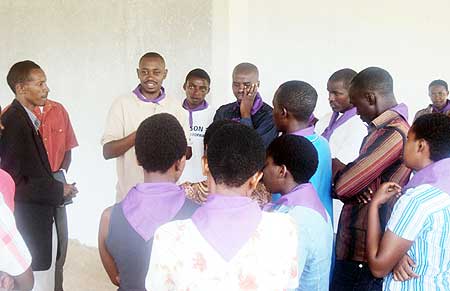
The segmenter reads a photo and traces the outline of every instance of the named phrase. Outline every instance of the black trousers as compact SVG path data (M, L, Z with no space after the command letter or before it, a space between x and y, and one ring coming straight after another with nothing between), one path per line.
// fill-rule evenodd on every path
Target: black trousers
M336 260L334 267L334 272L330 290L335 291L382 291L383 279L374 277L366 263L351 261L346 261Z

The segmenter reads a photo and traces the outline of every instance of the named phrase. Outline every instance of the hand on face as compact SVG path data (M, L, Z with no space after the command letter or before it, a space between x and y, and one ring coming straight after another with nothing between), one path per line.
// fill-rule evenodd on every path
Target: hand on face
M241 117L244 118L249 118L251 115L251 111L257 92L258 87L257 84L253 84L248 87L244 87L244 89L240 105L240 109Z

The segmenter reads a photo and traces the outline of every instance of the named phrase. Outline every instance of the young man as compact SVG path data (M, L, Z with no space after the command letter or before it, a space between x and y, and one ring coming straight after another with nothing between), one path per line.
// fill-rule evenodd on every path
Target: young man
M65 175L71 163L71 152L72 148L77 147L78 143L67 112L63 106L58 102L47 99L44 106L36 106L34 113L40 121L41 125L39 131L42 137L47 153L50 165L55 179L61 182L66 182ZM68 200L55 209L55 218L56 228L58 235L58 252L55 268L55 291L63 291L63 269L67 253L68 237L68 230L66 209L65 205L73 201Z
M338 172L334 181L334 193L344 204L340 217L336 241L336 258L333 281L331 290L362 290L366 291L381 290L383 281L374 277L368 269L366 247L367 213L372 193L377 190L382 182L391 181L403 185L409 180L410 170L402 164L402 155L404 142L409 126L405 117L401 115L393 91L393 80L389 73L383 69L375 67L369 67L356 75L351 82L349 93L351 102L357 109L357 113L363 121L368 124L368 134L365 138L358 158ZM394 200L379 211L383 229L389 217Z
M427 108L418 111L415 116L414 120L421 116L425 114L433 113L437 113L450 114L450 101L448 98L449 93L448 89L448 85L445 81L441 80L434 80L429 84L428 89L428 94L432 102Z
M119 290L145 290L145 280L152 251L153 237L155 230L161 225L172 220L189 218L198 206L193 202L185 198L185 193L183 189L175 184L183 171L186 159L186 140L183 129L175 117L166 113L151 116L142 122L137 131L135 144L136 154L139 163L144 169L144 183L140 183L131 189L122 201L106 209L102 215L99 232L99 249L102 262L113 284L119 286Z
M264 164L265 152L262 140L256 132L247 126L236 123L222 126L214 135L208 145L204 166L212 194L208 195L208 200L196 210L191 219L171 222L162 226L156 231L146 286L148 290L281 290L297 287L298 282L297 259L297 233L295 224L290 217L284 214L262 212L257 203L248 197L255 188L262 175L261 170Z
M28 247L32 256L32 269L34 273L35 281L34 290L53 290L55 279L54 267L56 252L57 237L54 222L56 208L62 204L64 200L76 196L77 190L75 186L60 182L54 179L43 142L39 133L40 122L33 112L36 106L44 106L49 90L46 84L46 76L42 69L32 61L23 61L13 65L8 73L7 79L8 84L15 95L15 99L2 117L4 128L0 142L1 167L11 175L14 180L16 187L14 215L16 219L17 227Z
M259 73L257 67L250 63L241 63L234 68L232 76L233 81L232 86L233 93L237 100L237 102L230 103L222 106L218 109L214 117L214 121L226 119L237 121L250 127L256 130L263 140L265 147L267 148L271 141L279 135L273 122L272 113L272 109L268 104L264 103L258 91L260 83L259 80Z
M327 83L327 90L329 95L328 99L332 112L321 118L316 125L316 132L322 132L321 135L326 138L329 142L332 158L341 161L345 164L350 163L358 157L360 147L363 139L367 134L367 129L356 113L356 108L350 102L348 92L351 80L357 74L353 69L346 68L334 72L330 77ZM335 231L337 231L338 219L340 211L343 205L341 201L335 199L333 201L334 221Z
M133 90L132 94L120 97L114 101L111 107L107 118L105 131L101 140L103 147L103 155L105 159L117 158L116 163L117 176L118 180L116 190L116 201L121 201L130 188L138 183L142 183L144 178L143 169L137 163L134 149L136 130L139 125L143 120L152 115L158 113L167 112L172 114L184 125L184 119L183 110L175 99L167 96L165 90L162 86L163 82L167 75L167 71L163 57L159 54L155 52L150 52L143 55L139 62L139 68L137 68L137 75L141 83ZM184 128L188 136L187 124Z
M205 99L210 90L210 77L207 72L198 68L191 71L187 74L183 88L186 94L186 98L183 102L182 106L185 110L185 120L189 120L190 132L190 136L192 151L192 155L190 159L186 161L186 166L179 182L184 182L188 181L194 183L206 180L206 177L202 174L201 163L201 159L203 155L203 139L207 128L212 123L215 112L214 108L209 105Z
M448 238L450 231L450 183L448 177L450 165L450 117L440 114L428 114L418 118L410 129L405 147L404 159L405 165L417 172L410 181L402 190L400 185L390 182L383 185L375 194L369 209L367 244L369 265L372 272L376 277L385 277L383 290L449 290L450 260ZM382 234L379 219L379 208L394 196L399 195L401 190L403 194L395 205L384 234ZM397 276L390 272L406 253L415 264L414 272L401 273Z
M331 181L332 169L330 148L326 139L314 132L314 127L309 125L309 118L314 110L317 102L317 91L309 84L302 81L289 81L282 84L276 92L273 99L274 113L273 112L274 121L278 130L286 134L291 134L306 137L314 146L318 153L318 166L316 171L310 181L316 190L323 205L332 219L333 213L331 191Z
M328 291L333 244L333 231L331 219L322 204L313 186L308 182L316 171L318 163L318 155L312 143L305 138L291 135L283 135L274 140L269 146L267 152L263 178L265 186L273 193L281 193L282 197L274 204L265 207L265 211L287 213L296 220L298 231L298 259L300 279L297 290L311 291L315 290Z

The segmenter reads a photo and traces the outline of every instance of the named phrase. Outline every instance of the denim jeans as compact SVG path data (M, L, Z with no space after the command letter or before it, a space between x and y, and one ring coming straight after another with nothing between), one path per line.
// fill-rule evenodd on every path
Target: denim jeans
M382 291L383 279L374 277L371 273L367 263L364 263L352 261L335 260L333 279L331 285L330 290L335 291Z

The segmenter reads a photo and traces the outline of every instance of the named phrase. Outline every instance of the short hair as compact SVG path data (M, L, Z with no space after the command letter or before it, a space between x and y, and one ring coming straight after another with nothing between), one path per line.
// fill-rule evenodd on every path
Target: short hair
M318 163L318 153L314 146L309 140L304 137L289 134L285 134L276 138L269 146L267 150L267 156L272 158L275 164L280 166L284 164L293 177L295 182L299 184L307 183L315 173L317 171Z
M191 70L187 75L185 79L185 84L187 83L189 79L195 77L206 80L210 86L211 82L211 80L209 74L204 70L200 68L196 68L196 69Z
M435 162L446 158L450 158L450 117L444 114L438 113L432 113L430 114L426 114L422 116L415 120L411 128L415 135L416 139L424 139L428 143L430 150L430 159Z
M246 62L245 62L238 64L233 70L233 75L237 72L254 72L259 78L259 71L257 67L254 64Z
M10 69L7 75L7 82L12 91L16 94L16 88L15 88L17 84L22 83L28 80L30 75L31 71L37 69L41 69L41 67L32 61L30 60L26 60L14 64Z
M165 66L165 61L162 55L156 52L149 52L145 53L141 58L140 57L139 64L141 63L143 59L148 58L156 58L160 59L163 63Z
M377 67L368 67L360 72L352 79L351 83L351 87L353 88L377 92L385 96L393 96L394 92L393 91L393 79L391 75L385 70L381 68Z
M151 116L144 120L139 126L136 133L135 146L136 157L140 165L148 172L158 172L165 173L174 163L182 158L186 154L187 142L183 128L175 117L167 113L159 113Z
M218 129L225 125L235 123L237 122L228 119L224 119L222 120L217 120L210 124L206 130L204 135L203 142L204 146L204 150L206 150L206 148L210 141L212 136L216 133Z
M208 144L207 151L207 156L209 171L217 184L224 184L230 187L240 187L251 177L263 168L265 160L265 148L261 137L255 130L245 125L237 123L232 123L221 126L212 137Z
M357 74L357 72L349 68L344 68L333 73L330 77L328 81L331 82L340 82L342 81L344 85L344 87L348 89L350 86L351 81Z
M309 119L315 108L317 103L318 95L315 89L309 84L303 81L294 80L283 83L277 90L275 98L278 105L284 107L298 120L305 121Z
M448 85L446 81L439 79L435 80L434 80L429 84L428 89L432 88L430 87L439 86L443 86L446 90L447 92L448 90Z

